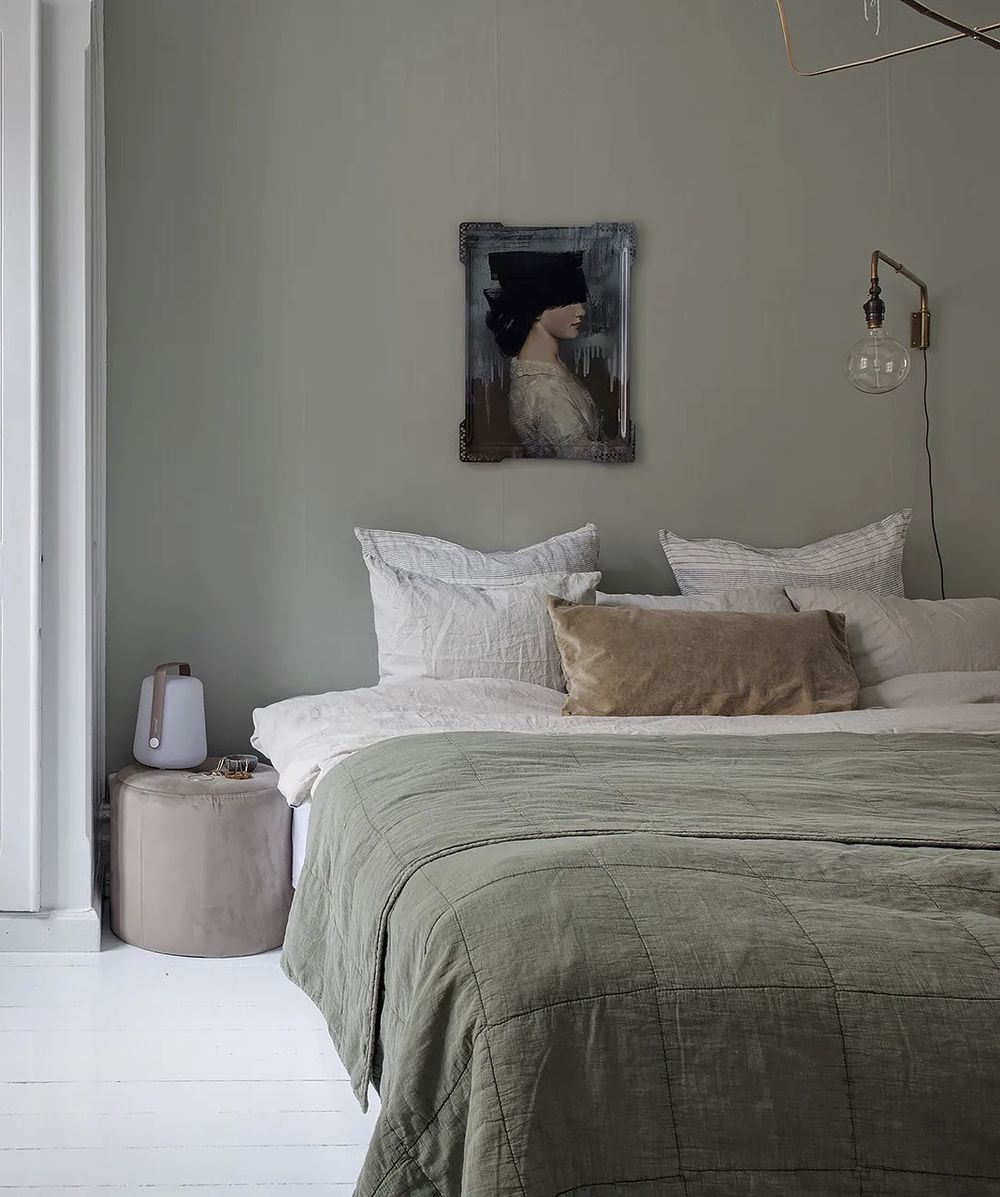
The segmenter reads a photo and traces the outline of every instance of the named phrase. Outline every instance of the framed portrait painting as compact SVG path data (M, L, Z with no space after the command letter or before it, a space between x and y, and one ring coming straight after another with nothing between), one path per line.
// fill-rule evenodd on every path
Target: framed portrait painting
M572 459L600 462L632 462L635 458L635 437L628 396L630 272L636 249L636 226L627 222L565 227L511 227L496 223L465 223L460 227L460 255L466 279L466 382L465 417L460 426L460 457L463 462L497 462L507 458Z

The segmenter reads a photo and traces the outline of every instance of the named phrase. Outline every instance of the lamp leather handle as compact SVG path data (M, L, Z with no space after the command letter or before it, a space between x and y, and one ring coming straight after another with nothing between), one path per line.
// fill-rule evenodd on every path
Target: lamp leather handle
M167 674L168 669L176 666L180 676L190 676L191 672L189 663L178 661L173 661L160 664L155 668L153 675L153 688L148 739L149 747L156 750L160 745Z

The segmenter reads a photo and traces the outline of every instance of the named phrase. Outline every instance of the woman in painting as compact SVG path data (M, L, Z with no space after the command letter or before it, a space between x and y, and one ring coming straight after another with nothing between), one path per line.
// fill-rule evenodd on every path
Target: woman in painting
M587 286L582 266L582 252L503 251L489 254L490 273L498 285L485 291L490 310L485 320L503 354L511 358L509 402L510 419L528 457L593 458L599 456L603 445L600 414L591 396L561 359L560 343L577 337L586 310Z

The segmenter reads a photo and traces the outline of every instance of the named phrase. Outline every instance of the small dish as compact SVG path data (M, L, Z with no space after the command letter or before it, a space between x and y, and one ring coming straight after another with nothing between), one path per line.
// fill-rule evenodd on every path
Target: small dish
M252 754L232 754L221 757L216 771L229 779L245 779L250 777L259 763L259 758Z

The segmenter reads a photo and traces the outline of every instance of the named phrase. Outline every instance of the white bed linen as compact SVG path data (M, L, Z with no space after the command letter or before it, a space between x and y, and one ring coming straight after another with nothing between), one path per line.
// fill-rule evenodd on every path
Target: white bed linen
M291 805L297 806L309 798L317 782L354 751L386 739L421 733L489 730L568 735L600 732L627 735L735 734L756 735L838 731L862 733L925 731L1000 733L1000 703L900 709L876 709L807 716L686 717L597 717L561 716L564 693L525 683L494 679L424 680L383 683L375 687L288 699L254 711L253 746L270 758L279 775L279 788Z
M293 888L297 887L298 880L303 866L308 835L308 827L311 808L311 803L308 799L292 809L292 837L291 882Z

